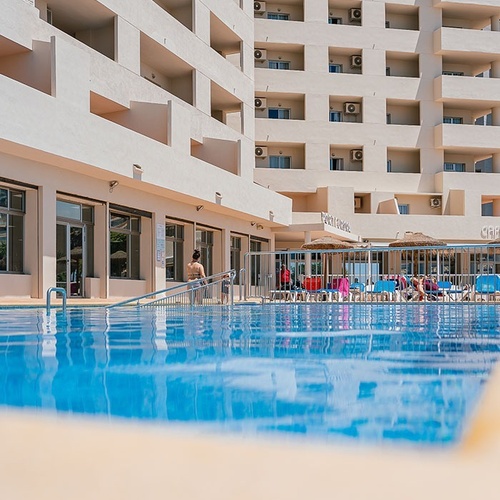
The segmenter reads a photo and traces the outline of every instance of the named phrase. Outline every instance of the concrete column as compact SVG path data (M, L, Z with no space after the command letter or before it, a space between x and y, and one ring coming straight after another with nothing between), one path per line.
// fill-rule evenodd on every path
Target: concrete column
M205 43L210 44L210 11L208 7L200 0L193 0L193 31L197 37L204 41Z
M39 225L38 229L39 239L39 255L40 263L38 267L40 271L39 290L40 297L43 297L47 289L56 285L56 239L55 235L56 231L56 186L50 183L45 183L44 186L39 188L38 208L39 218Z
M304 22L322 22L327 23L328 19L328 0L304 0Z
M491 31L500 31L500 19L496 16L495 16L491 18Z
M157 290L165 288L166 284L166 269L165 260L166 256L165 229L165 222L167 214L165 211L160 209L153 214L153 260L154 266L153 279L153 290Z
M491 66L491 70L490 74L491 78L500 78L500 61L493 61Z
M194 89L193 88L194 95L194 106L201 111L211 116L211 91L210 80L208 77L198 70L194 70L194 76L193 74L194 82L193 81Z
M117 15L114 20L115 28L114 37L115 35L115 61L119 64L123 66L137 74L140 74L140 30L133 26L122 18Z
M109 212L107 204L100 204L94 208L94 258L94 278L100 278L99 289L99 296L102 298L107 298L109 294L109 220L108 222Z
M88 113L90 106L90 55L59 37L51 36L51 67L52 71L51 76L51 95L59 100L63 100L72 106Z

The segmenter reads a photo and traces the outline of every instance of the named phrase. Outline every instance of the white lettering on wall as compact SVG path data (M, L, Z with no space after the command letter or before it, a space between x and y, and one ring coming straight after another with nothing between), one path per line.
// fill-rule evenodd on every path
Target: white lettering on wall
M350 223L348 222L333 216L329 213L321 212L321 218L323 223L325 224L347 232L351 232Z
M500 226L494 226L490 225L488 226L483 226L481 229L481 238L485 239L492 240L500 238Z

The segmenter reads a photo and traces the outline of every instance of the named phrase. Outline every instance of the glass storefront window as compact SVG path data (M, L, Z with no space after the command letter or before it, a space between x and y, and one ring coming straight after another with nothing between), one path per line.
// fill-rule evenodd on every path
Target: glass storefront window
M139 217L111 212L110 215L110 277L117 278L139 279L140 257L140 222Z
M0 190L0 272L22 273L24 260L24 206L25 192L13 189L2 188Z
M165 227L166 245L165 253L166 263L166 280L182 281L183 277L184 261L183 257L184 247L184 226L167 222Z

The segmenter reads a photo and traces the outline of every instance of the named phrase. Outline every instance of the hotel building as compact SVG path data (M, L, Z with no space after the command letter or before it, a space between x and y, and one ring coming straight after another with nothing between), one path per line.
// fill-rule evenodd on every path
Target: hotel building
M109 299L139 295L186 279L185 265L197 246L208 274L242 267L245 252L297 248L305 241L330 233L354 241L365 239L383 244L408 231L421 231L449 242L483 242L500 236L500 3L496 0L395 0L391 2L336 0L281 0L263 3L246 0L0 0L0 297L43 298L49 287L65 287L69 296Z
M420 231L448 242L469 243L485 242L499 236L500 194L500 4L497 0L402 0L380 1L336 0L271 0L254 3L255 31L255 52L256 182L293 199L293 222L287 229L276 233L276 248L295 248L311 236L309 229L324 224L348 224L352 232L371 241L382 243L395 240L407 231Z
M207 275L242 266L245 251L274 249L273 228L291 223L291 200L254 182L253 3L230 0L77 0L0 0L0 258L0 296L43 298L49 287L64 287L71 297L113 298L139 295L186 279L185 267L195 247L200 248Z

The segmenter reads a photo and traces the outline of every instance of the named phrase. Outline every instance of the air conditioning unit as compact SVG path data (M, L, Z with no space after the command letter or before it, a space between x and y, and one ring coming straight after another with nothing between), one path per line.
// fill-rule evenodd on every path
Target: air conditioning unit
M361 68L362 66L362 56L360 55L352 55L350 60L351 62L351 67L354 68Z
M254 52L254 56L255 60L261 61L265 61L267 58L267 51L263 49L255 49Z
M256 1L254 3L254 12L259 13L264 13L266 10L266 2Z
M436 197L434 198L430 198L430 206L433 208L440 208L442 203L442 202L441 198Z
M362 161L363 159L363 150L361 149L354 149L350 151L350 157L352 161Z
M256 97L254 103L255 101L255 109L259 109L262 110L266 108L267 106L267 99L265 98Z
M345 103L344 104L344 113L347 114L359 114L361 110L361 105L357 103L347 102Z
M255 157L262 158L268 157L267 156L267 149L269 148L262 146L256 146L255 149Z
M356 209L360 209L362 205L362 198L360 197L355 197L354 200L354 208Z
M349 10L349 17L350 21L361 21L362 16L362 12L361 9L357 8L352 8L350 9Z

